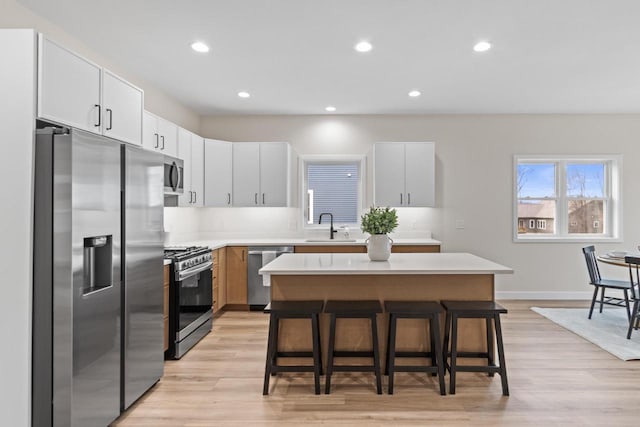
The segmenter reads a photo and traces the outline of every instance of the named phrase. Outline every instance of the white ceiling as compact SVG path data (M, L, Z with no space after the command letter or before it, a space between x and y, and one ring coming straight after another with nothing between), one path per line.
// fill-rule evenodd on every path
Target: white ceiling
M196 0L18 0L83 41L93 49L159 87L200 114L325 114L324 106L336 105L336 114L457 113L503 113L640 112L640 0ZM360 39L369 39L375 48L365 55L352 50ZM494 48L485 53L476 53L471 48L479 39L492 41ZM204 41L212 48L208 54L197 54L189 48L194 40ZM408 98L407 93L414 88L423 92L420 98ZM236 96L241 89L251 93L251 99L241 99Z

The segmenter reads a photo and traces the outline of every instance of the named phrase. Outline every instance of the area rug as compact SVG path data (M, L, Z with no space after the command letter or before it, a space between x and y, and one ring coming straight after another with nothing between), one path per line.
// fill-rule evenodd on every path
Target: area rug
M614 308L604 309L603 313L598 313L596 308L591 320L588 319L588 308L548 308L532 307L531 310L547 318L557 324L598 346L624 361L640 359L640 330L634 330L630 340L626 339L628 324L626 310Z

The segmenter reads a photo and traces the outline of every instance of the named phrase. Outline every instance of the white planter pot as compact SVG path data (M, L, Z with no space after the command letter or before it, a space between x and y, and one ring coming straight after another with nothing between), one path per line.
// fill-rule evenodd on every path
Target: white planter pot
M379 234L377 235L372 235L366 240L367 248L367 253L371 261L385 261L389 259L391 253L391 249L393 241L385 234Z

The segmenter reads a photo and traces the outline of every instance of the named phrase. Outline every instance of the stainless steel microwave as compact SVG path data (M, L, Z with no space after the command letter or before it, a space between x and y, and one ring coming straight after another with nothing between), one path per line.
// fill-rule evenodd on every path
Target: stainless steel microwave
M164 166L164 195L182 195L184 192L184 164L183 160L165 155Z

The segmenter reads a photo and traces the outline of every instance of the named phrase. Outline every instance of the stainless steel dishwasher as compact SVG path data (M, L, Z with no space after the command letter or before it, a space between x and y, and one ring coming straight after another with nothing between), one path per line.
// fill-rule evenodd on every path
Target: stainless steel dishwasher
M270 301L270 287L264 285L263 276L257 273L263 265L263 254L266 252L274 252L276 257L286 253L293 253L295 249L291 246L262 246L260 247L248 247L248 262L247 264L248 272L247 276L248 280L248 304L254 308L259 309L263 309Z

